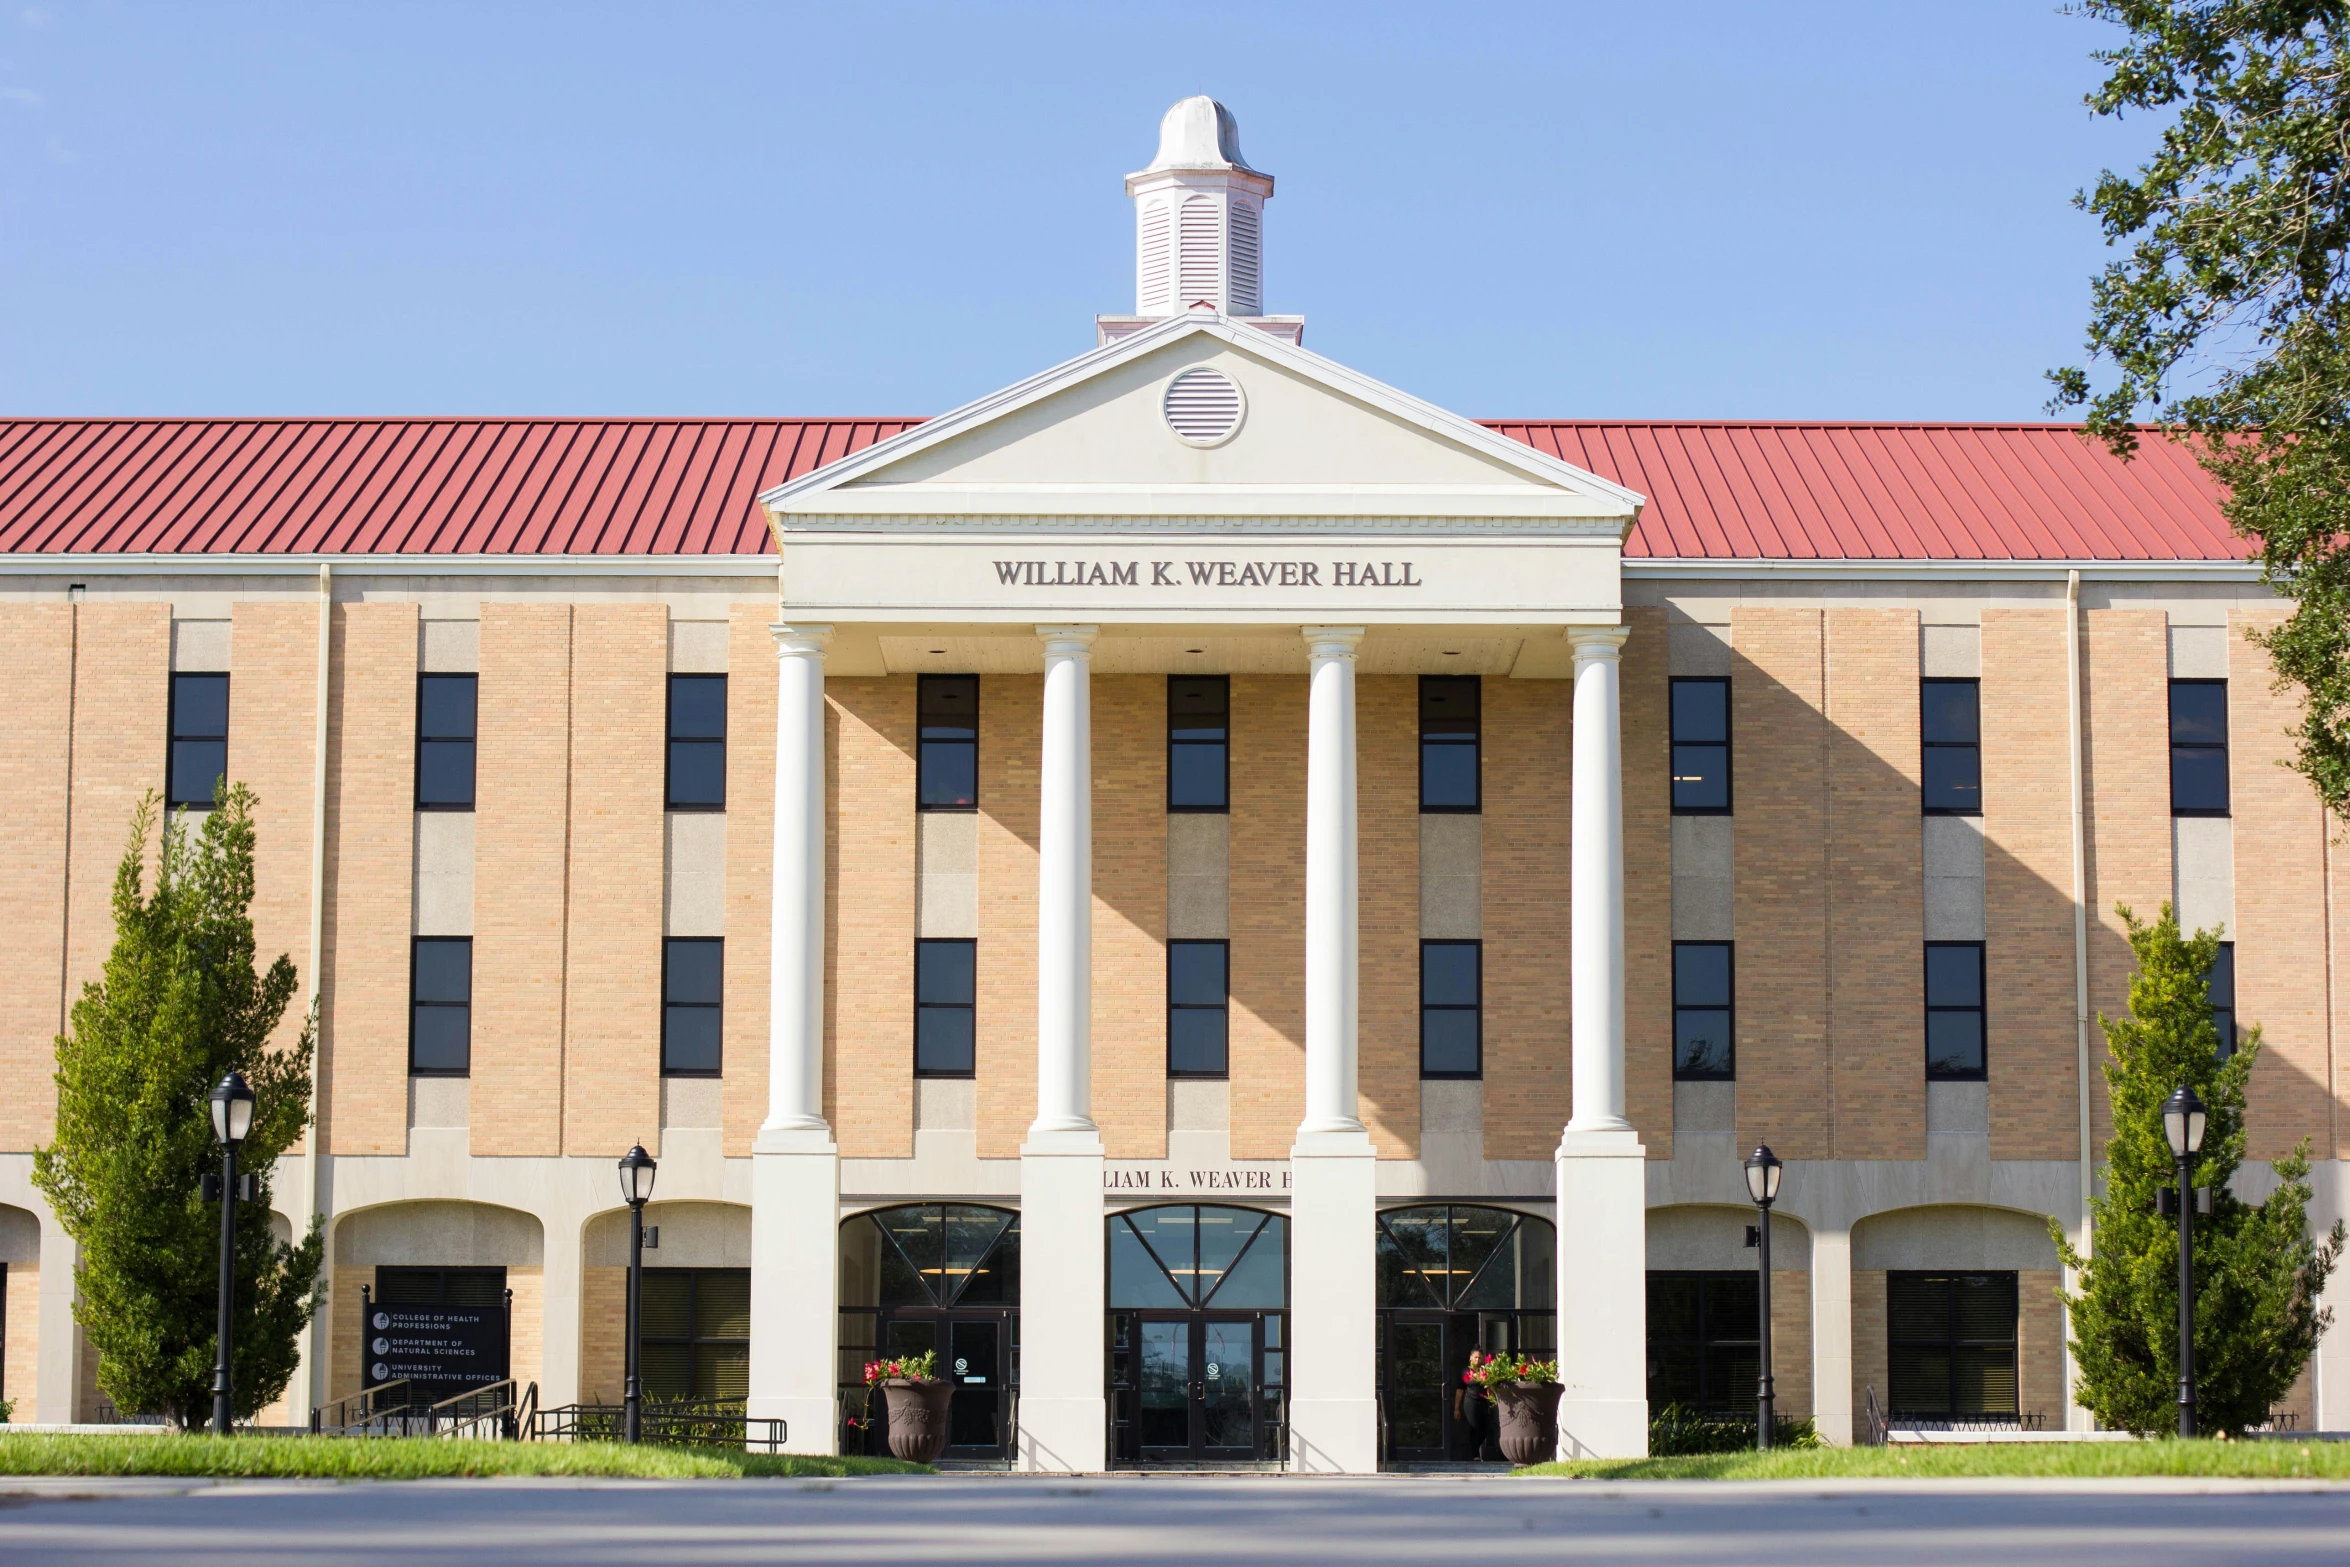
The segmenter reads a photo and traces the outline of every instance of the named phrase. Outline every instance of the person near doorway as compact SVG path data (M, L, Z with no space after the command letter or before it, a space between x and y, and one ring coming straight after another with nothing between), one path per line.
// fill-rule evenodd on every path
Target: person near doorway
M1471 1349L1454 1401L1454 1414L1457 1429L1465 1433L1467 1453L1471 1460L1481 1459L1486 1442L1486 1395L1478 1380L1478 1370L1485 1357L1477 1349Z

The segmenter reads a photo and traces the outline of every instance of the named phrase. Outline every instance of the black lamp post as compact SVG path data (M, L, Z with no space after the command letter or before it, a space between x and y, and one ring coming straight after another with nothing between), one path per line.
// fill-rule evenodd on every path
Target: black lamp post
M1772 1206L1778 1194L1783 1162L1765 1145L1759 1145L1743 1166L1750 1197L1760 1211L1757 1232L1759 1283L1759 1369L1757 1394L1758 1448L1769 1449L1773 1444L1775 1393L1772 1369L1770 1223Z
M222 1146L221 1202L222 1212L219 1249L216 1360L213 1382L213 1432L224 1437L231 1433L233 1414L232 1343L235 1252L235 1215L238 1192L237 1160L239 1148L249 1133L256 1100L243 1074L231 1070L210 1094L212 1123Z
M2207 1117L2206 1107L2190 1087L2182 1084L2164 1103L2161 1111L2165 1135L2174 1157L2179 1235L2178 1329L2179 1337L2178 1436L2191 1437L2198 1435L2194 1390L2193 1327L2192 1221L2197 1198L2190 1184L2189 1161L2198 1153L2204 1137Z
M639 1314L644 1233L643 1210L653 1191L658 1163L639 1143L618 1161L618 1170L623 1196L631 1211L632 1243L626 1294L624 1424L623 1440L632 1444L640 1442L641 1396L639 1365Z

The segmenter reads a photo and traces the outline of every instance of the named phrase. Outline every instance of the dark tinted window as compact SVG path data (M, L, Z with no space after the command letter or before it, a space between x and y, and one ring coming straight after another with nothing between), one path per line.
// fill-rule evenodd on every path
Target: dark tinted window
M1979 712L1979 680L1934 678L1921 681L1922 805L1927 814L1979 814L1981 809L1981 762Z
M667 801L670 810L723 810L726 803L727 676L712 674L673 674L669 678Z
M975 941L968 939L923 939L916 942L916 1022L915 1061L917 1076L972 1076L975 1069Z
M1228 1068L1228 943L1221 940L1170 940L1167 945L1168 970L1168 1071L1171 1076L1224 1077Z
M2169 686L2172 802L2175 815L2226 815L2230 811L2227 688L2223 680L2172 680Z
M977 719L979 679L971 675L922 675L918 683L918 808L936 810L973 809L977 798Z
M170 745L167 774L167 802L170 807L210 808L226 768L230 676L223 673L172 674L170 688Z
M1738 1413L1753 1416L1759 1371L1759 1282L1754 1269L1694 1272L1651 1271L1647 1276L1648 1403L1652 1414L1670 1405L1715 1414Z
M1968 942L1926 943L1925 970L1927 1077L1939 1080L1983 1080L1986 1075L1984 969L1984 944Z
M1228 809L1229 679L1222 676L1170 676L1168 683L1168 802L1170 811L1222 812Z
M649 1401L742 1400L747 1394L750 1326L750 1270L645 1268L641 1276L638 1339L642 1396Z
M1729 681L1724 678L1674 678L1670 683L1670 732L1672 783L1672 810L1677 814L1728 814L1731 808L1729 709Z
M411 1072L418 1075L465 1075L470 1069L470 1016L471 938L423 937L414 939L412 951L412 993Z
M1481 943L1475 941L1431 940L1422 942L1421 1072L1426 1078L1474 1078L1481 1075Z
M1676 942L1673 947L1673 994L1675 1039L1674 1074L1680 1080L1729 1080L1735 1077L1733 1022L1733 946L1727 942Z
M2234 943L2224 942L2219 945L2207 982L2207 994L2212 1010L2217 1039L2217 1053L2223 1059L2234 1054L2238 1044L2236 1013Z
M1942 1274L1890 1272L1886 1275L1890 1414L1897 1419L1948 1420L2012 1417L2019 1413L2017 1365L2018 1278L2015 1273Z
M418 676L417 805L424 809L473 809L475 802L478 675L429 673Z
M1480 679L1474 676L1422 676L1419 685L1421 756L1421 811L1474 813L1480 810Z
M715 938L670 938L665 941L663 1044L663 1071L671 1075L717 1075L722 1069L721 1001L723 984L723 940Z

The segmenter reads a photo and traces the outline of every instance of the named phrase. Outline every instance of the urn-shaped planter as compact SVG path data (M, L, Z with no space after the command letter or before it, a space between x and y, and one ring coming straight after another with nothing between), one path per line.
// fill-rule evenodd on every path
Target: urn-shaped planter
M1499 1445L1506 1459L1519 1466L1549 1461L1557 1455L1557 1410L1564 1388L1557 1382L1498 1382L1489 1386L1500 1413Z
M888 1441L892 1455L904 1461L927 1464L937 1460L948 1442L948 1411L954 1384L942 1379L923 1380L891 1379L881 1382L886 1405Z

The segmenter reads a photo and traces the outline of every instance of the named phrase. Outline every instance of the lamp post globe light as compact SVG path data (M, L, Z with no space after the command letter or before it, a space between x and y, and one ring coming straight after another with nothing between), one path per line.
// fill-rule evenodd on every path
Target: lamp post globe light
M641 1440L641 1394L639 1364L639 1314L644 1237L643 1210L652 1195L658 1163L639 1143L618 1161L618 1174L624 1199L631 1210L632 1243L626 1294L624 1423L623 1440L633 1445Z
M242 1072L230 1071L210 1093L211 1121L222 1148L221 1217L212 1428L216 1435L228 1435L233 1425L232 1343L238 1151L250 1132L256 1098Z
M1748 1193L1760 1212L1757 1233L1759 1284L1759 1366L1757 1396L1757 1448L1768 1449L1773 1445L1775 1393L1772 1370L1770 1226L1771 1210L1778 1194L1784 1164L1766 1145L1760 1145L1743 1163Z
M2192 1222L2197 1199L2190 1183L2189 1163L2202 1146L2207 1120L2206 1106L2188 1085L2181 1084L2161 1108L2165 1137L2173 1154L2179 1230L2178 1295L2179 1370L2178 1402L2178 1436L2192 1437L2198 1434L2194 1391L2193 1326Z

